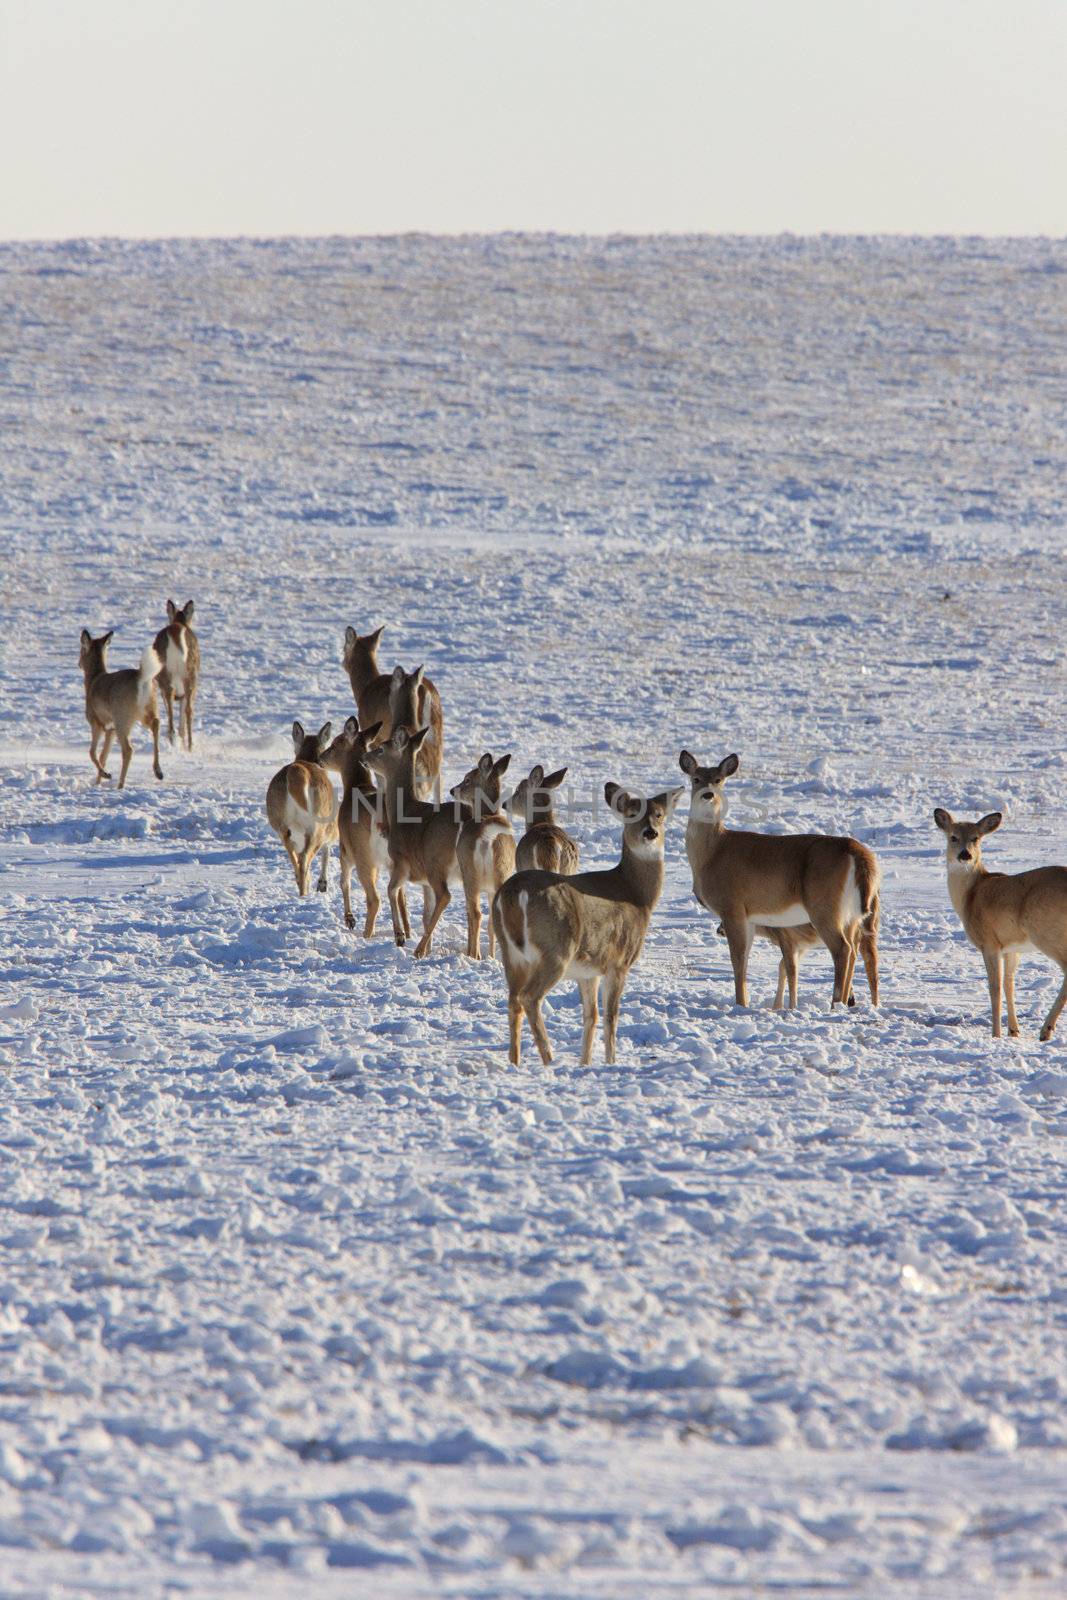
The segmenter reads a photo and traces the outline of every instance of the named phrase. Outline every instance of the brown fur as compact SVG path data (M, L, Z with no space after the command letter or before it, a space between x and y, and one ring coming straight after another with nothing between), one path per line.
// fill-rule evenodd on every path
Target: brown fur
M179 739L190 752L193 747L193 713L200 671L200 652L198 638L190 625L194 612L194 603L191 599L180 609L168 598L166 605L169 622L155 637L155 650L163 665L158 679L168 718L168 738L171 745L175 743L174 706L176 700L180 701L179 720ZM185 655L184 679L180 682L173 681L168 665L168 642Z
M322 757L330 738L330 723L325 724L317 734L307 735L299 722L294 722L292 729L295 759L277 772L269 782L266 797L266 811L269 823L282 840L294 872L299 895L304 897L309 890L311 861L321 853L320 875L316 886L321 893L327 890L327 870L330 845L337 836L337 802L332 783L322 764Z
M679 764L692 781L692 799L686 841L696 898L720 919L729 944L735 982L735 1003L748 1005L747 962L753 934L766 928L765 918L788 914L800 906L807 914L806 922L772 930L788 935L784 943L777 939L788 974L810 926L830 951L834 962L834 984L831 1005L847 1001L852 991L852 975L865 928L876 921L880 875L875 855L855 838L818 835L767 835L724 828L723 783L740 765L734 754L715 767L701 767L687 751L682 751ZM877 945L869 939L863 953L874 998L877 994ZM853 873L858 899L857 916L849 903L848 886Z
M546 776L542 765L536 765L505 803L507 810L514 816L522 817L526 823L526 829L516 848L516 866L518 870L544 870L570 876L578 871L579 851L576 843L557 822L554 814L552 793L561 783L566 774L566 767Z
M507 880L494 898L492 914L500 941L508 989L509 1054L512 1064L520 1065L522 1017L527 1019L544 1064L553 1058L540 1008L545 994L569 974L578 982L583 1008L582 1064L590 1063L601 978L606 980L604 1027L605 1061L614 1062L619 1008L628 972L641 953L651 915L663 887L663 832L681 790L641 801L608 783L605 797L624 819L621 861L610 870L569 875L533 870L522 871Z
M515 871L516 853L510 818L501 807L501 780L510 762L510 754L495 760L488 751L450 792L452 798L466 804L472 816L462 824L457 844L457 859L463 881L468 923L468 957L480 960L481 898L485 893L490 906L499 887ZM491 959L495 952L495 931L490 913L488 929L488 954Z
M381 902L377 889L377 876L384 850L376 848L378 841L387 849L387 833L384 806L364 757L380 731L376 725L361 731L356 717L349 717L342 731L322 755L322 766L341 775L342 795L338 815L338 829L340 852L340 879L346 927L354 929L356 924L350 901L350 877L354 867L365 897L366 911L362 937L371 938Z
M122 754L122 762L118 788L124 788L133 750L130 736L135 725L142 724L151 730L153 742L153 772L158 780L163 778L159 757L159 720L156 681L160 668L158 654L151 648L144 653L140 668L110 672L107 667L107 657L113 630L95 641L83 628L80 645L80 664L83 670L86 714L91 730L90 756L97 773L97 784L110 777L106 763L112 740L117 733ZM98 759L97 746L102 736L103 747Z
M430 742L420 750L417 769L419 795L424 799L434 789L439 803L441 796L440 774L443 756L443 716L439 694L431 679L423 676L420 681L414 713L395 722L392 700L396 675L403 672L398 666L393 673L381 673L377 653L384 626L366 636L359 636L351 626L346 629L343 660L349 677L361 727L365 729L378 724L380 741L388 740L396 726L407 725L411 731L428 724L432 731Z
M993 812L974 823L958 821L940 807L933 813L938 827L945 833L950 897L970 941L981 951L986 968L991 1004L993 1037L1001 1037L1002 1004L1006 1001L1010 1035L1019 1034L1014 995L1014 982L1021 946L1034 948L1054 961L1064 974L1064 981L1038 1035L1043 1042L1051 1039L1067 998L1067 867L1049 866L1015 874L991 873L982 864L981 840L1001 825L1002 813Z

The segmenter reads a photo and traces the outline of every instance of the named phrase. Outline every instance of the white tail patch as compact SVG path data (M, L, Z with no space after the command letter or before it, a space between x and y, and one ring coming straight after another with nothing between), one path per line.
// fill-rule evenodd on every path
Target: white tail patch
M138 702L142 707L147 703L153 682L162 670L163 664L153 645L149 644L145 649L141 658L138 677Z
M855 862L850 859L842 901L841 921L847 927L861 919L863 915L863 908L857 880Z
M184 691L187 665L187 652L184 628L180 634L180 641L176 642L168 630L165 665L175 691Z

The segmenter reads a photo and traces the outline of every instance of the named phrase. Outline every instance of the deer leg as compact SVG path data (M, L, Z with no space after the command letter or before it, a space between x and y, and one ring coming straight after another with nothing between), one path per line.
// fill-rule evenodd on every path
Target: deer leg
M521 1048L521 1034L523 1015L523 1006L520 996L514 991L509 989L508 1001L509 1057L511 1064L517 1067L520 1065Z
M106 769L106 764L114 735L114 731L111 727L103 731L103 746L99 759L93 756L98 771L97 784L105 779L110 780L111 775ZM94 746L100 732L99 725L94 725Z
M481 897L477 886L464 885L467 920L467 957L480 960L481 917Z
M162 780L164 775L161 767L159 753L159 743L160 721L154 700L150 705L143 720L151 732L153 743L153 772L157 780Z
M282 836L282 841L292 868L298 891L300 891L300 870L297 855L288 828Z
M304 848L298 853L299 892L301 897L306 896L310 885L310 867L313 856L312 839L308 838L305 843Z
M1002 1018L1002 960L1000 952L996 950L983 950L983 956L986 967L992 1011L992 1036L1000 1039L1002 1032L1001 1024Z
M394 938L397 947L404 947L406 937L410 937L410 928L407 924L406 909L403 890L404 878L398 875L395 866L390 875L388 889Z
M523 998L523 1007L543 1064L549 1065L553 1058L541 1011L543 993Z
M735 1003L743 1007L748 1006L747 963L753 935L752 925L743 917L731 915L723 917L723 925L729 947L735 982Z
M860 935L860 951L864 965L870 990L872 1006L877 1007L879 994L878 950L877 941L877 932L865 926Z
M600 975L578 981L583 1011L583 1034L581 1058L581 1065L590 1065L592 1057L592 1048L598 1017L598 995Z
M340 884L343 904L345 926L350 930L355 928L355 918L351 908L350 885L352 866L352 862L342 846L340 853L339 870Z
M320 873L316 886L317 892L328 892L328 868L330 848L330 842L328 841L321 847L320 860Z
M380 899L377 888L377 869L373 864L363 868L356 866L365 899L366 912L363 933L365 940L372 937L380 906ZM354 917L349 925L355 927Z
M164 671L157 680L166 708L168 723L168 741L172 747L175 742L174 709L174 694L172 686ZM182 711L179 715L179 735L180 731Z
M122 756L121 770L117 788L123 789L133 752L133 746L127 734L119 733L119 739Z
M616 1058L616 1036L620 1005L627 974L623 972L608 974L605 983L604 1014L604 1030L605 1062L614 1065Z
M1003 962L1004 968L1004 983L1009 1035L1016 1037L1020 1034L1015 1007L1015 996L1014 991L1015 977L1019 961L1018 953L1004 954Z
M857 924L848 930L846 937L847 943L847 953L846 957L847 965L843 995L844 1002L849 1006L854 1006L856 1002L852 990L854 972L858 948L859 934L859 925Z
M1051 1039L1057 1023L1067 1001L1067 969L1063 969L1065 973L1064 981L1056 998L1042 1026L1039 1036L1040 1041L1044 1042Z
M432 937L438 921L452 898L445 879L438 884L431 885L436 897L432 914L428 925L413 954L418 959L429 955L432 947Z
M191 753L193 748L193 726L194 692L187 680L184 703L184 714L186 745L187 750Z

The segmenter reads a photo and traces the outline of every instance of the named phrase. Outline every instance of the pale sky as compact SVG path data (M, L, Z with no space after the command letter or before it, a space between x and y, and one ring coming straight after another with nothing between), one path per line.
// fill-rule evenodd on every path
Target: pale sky
M1067 0L194 0L0 0L0 238L388 233L400 231L1041 233L1067 236Z

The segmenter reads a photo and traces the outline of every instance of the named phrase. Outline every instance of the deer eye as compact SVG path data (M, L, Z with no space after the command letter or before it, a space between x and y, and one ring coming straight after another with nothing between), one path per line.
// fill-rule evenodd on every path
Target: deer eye
M951 835L950 838L950 842L957 845L960 841L958 835Z

